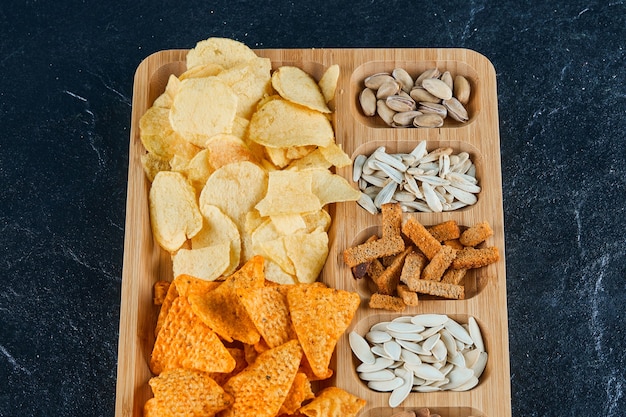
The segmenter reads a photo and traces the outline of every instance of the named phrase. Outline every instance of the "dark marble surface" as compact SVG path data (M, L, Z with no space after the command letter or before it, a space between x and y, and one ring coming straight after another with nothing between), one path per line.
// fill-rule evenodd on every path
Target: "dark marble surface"
M428 2L402 1L332 2L318 7L303 1L149 1L121 2L70 1L46 2L33 0L5 2L0 6L0 238L2 276L0 297L0 416L113 416L115 388L129 134L133 72L143 58L160 49L188 48L208 36L230 37L261 48L356 47L463 47L477 50L491 59L497 71L506 238L512 404L513 416L626 416L626 323L626 4L622 1L472 1Z

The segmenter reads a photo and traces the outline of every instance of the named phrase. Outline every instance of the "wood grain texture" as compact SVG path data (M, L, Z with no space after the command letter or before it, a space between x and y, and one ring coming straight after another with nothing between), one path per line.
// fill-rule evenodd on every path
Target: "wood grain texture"
M452 146L456 152L467 151L475 163L482 190L476 205L456 212L408 214L427 226L452 219L464 227L487 220L495 232L488 242L500 250L501 260L497 263L469 273L466 279L466 300L445 300L424 297L417 306L408 308L403 314L444 313L464 323L470 315L476 318L481 328L489 358L486 369L478 386L468 392L412 393L399 409L387 408L388 394L374 392L358 379L346 335L340 339L332 362L335 372L332 383L369 401L359 416L386 417L401 409L427 407L445 417L484 416L511 417L511 406L504 231L496 78L494 68L484 56L468 49L284 49L280 50L257 50L258 55L271 58L274 68L283 65L297 65L318 79L329 65L339 64L341 71L335 98L333 121L337 141L352 158L361 153L367 154L382 145L390 152L411 150L419 140L427 140L429 150L442 146ZM140 157L145 151L139 139L138 123L141 116L164 89L170 73L178 75L184 71L186 50L167 50L150 55L139 66L135 73L130 137L128 183L117 378L116 417L140 417L144 402L152 396L147 382L151 375L148 364L154 338L153 331L158 310L152 304L152 284L159 279L172 280L170 256L160 249L151 236L147 198L149 185L141 166ZM470 120L465 125L449 120L441 129L389 129L374 118L367 118L359 112L357 97L366 76L398 67L404 68L414 77L424 70L434 66L468 78L472 87L472 97L469 104ZM338 203L329 208L334 221L329 231L330 251L321 279L330 286L358 292L363 300L349 330L355 329L363 334L373 323L399 315L367 309L368 290L363 282L354 280L342 259L342 251L379 230L381 218L368 213L354 203ZM338 174L351 179L351 167L336 170Z

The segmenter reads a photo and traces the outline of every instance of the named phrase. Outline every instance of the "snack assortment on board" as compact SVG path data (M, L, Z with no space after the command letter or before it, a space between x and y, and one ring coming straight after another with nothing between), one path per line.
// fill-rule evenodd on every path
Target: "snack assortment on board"
M390 127L412 127L433 128L442 127L446 118L449 117L463 124L469 120L469 114L466 108L470 98L471 86L467 78L461 75L454 76L448 71L441 72L437 67L425 70L414 79L404 68L396 68L390 73L385 72L370 75L364 79L364 87L359 96L359 101L363 114L370 117L378 116Z
M373 325L364 336L352 331L349 335L349 341L353 353L360 362L356 368L359 377L372 390L390 393L388 402L390 407L399 407L411 392L466 391L475 387L486 366L488 357L479 327L474 317L470 316L467 323L463 325L444 314L423 314L414 316L401 316L389 321L380 322Z
M452 219L427 228L412 216L402 221L402 212L399 203L387 203L382 206L382 237L373 235L363 243L344 250L343 255L344 262L352 269L355 278L366 278L371 280L375 289L369 300L369 307L394 311L402 311L408 306L418 305L418 294L425 294L450 299L465 299L465 291L463 280L468 270L489 265L498 261L500 257L498 248L494 246L475 246L484 244L487 239L493 235L493 231L486 221L467 227L461 227Z

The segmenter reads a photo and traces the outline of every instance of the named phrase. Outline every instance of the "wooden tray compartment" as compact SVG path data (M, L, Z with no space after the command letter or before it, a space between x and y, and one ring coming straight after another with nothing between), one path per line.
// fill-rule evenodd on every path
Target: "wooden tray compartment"
M337 141L349 155L372 150L383 144L391 151L407 149L426 139L430 150L444 143L469 152L476 164L482 190L477 205L457 212L413 214L423 224L430 225L453 218L463 225L470 225L483 220L489 221L495 233L489 243L499 247L502 260L480 273L468 299L456 301L424 298L419 306L408 309L403 315L423 313L445 313L460 320L472 314L479 323L489 355L487 367L479 385L469 392L413 393L399 409L391 410L387 405L388 395L369 390L358 378L346 334L339 340L332 364L336 375L329 381L369 401L359 415L367 417L387 417L402 409L427 407L445 417L484 416L510 416L510 393L503 224L497 103L495 72L487 59L476 52L464 49L284 49L280 50L257 50L258 54L271 59L274 68L283 65L297 65L319 79L328 66L339 63L341 70L334 105L333 121ZM153 332L158 310L152 303L152 285L156 280L172 279L170 256L159 248L151 235L147 199L149 187L141 166L140 157L145 151L139 139L138 123L141 116L164 89L170 74L180 75L185 69L186 50L167 50L150 55L139 66L135 75L129 150L129 162L120 324L116 410L116 417L140 417L144 403L152 396L147 382L151 376L148 364L154 339ZM389 128L364 117L359 111L357 97L363 79L371 73L403 67L413 75L434 65L468 77L474 90L469 108L471 119L466 125L451 121L439 129ZM329 208L334 222L329 231L330 245L329 256L320 279L333 287L360 291L342 259L342 251L380 226L380 215L371 215L354 203L338 203ZM350 328L362 329L392 314L385 312L368 310L365 298ZM336 172L351 180L351 168L341 168Z

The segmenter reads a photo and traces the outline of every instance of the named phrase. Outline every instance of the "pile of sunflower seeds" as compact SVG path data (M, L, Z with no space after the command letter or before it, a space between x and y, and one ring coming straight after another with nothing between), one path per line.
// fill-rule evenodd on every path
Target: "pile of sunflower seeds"
M476 386L486 366L488 357L484 344L480 329L474 317L470 316L466 325L461 324L444 314L421 314L414 316L401 316L391 321L380 322L372 326L364 337L353 331L349 335L349 342L352 352L361 363L357 366L356 370L361 380L367 383L370 389L382 392L390 392L389 407L397 407L406 399L411 392L462 391L470 390Z
M414 80L407 71L401 68L396 68L390 73L378 73L367 77L364 81L365 88L360 93L359 100L363 113L367 116L373 116L377 115L390 127L442 127L447 116L464 124L470 119L466 107L470 99L471 87L468 79L460 75L453 77L449 71L442 72L437 68L432 68L425 71Z
M436 212L451 211L475 204L477 200L477 195L481 190L476 177L476 168L467 152L453 153L453 149L449 147L438 148L430 152L426 151L426 141L421 141L411 152L390 154L386 152L385 147L379 147L370 156L358 155L353 162L353 181L357 182L362 193L358 202L364 209L373 214L377 214L384 203L399 202L404 212Z

